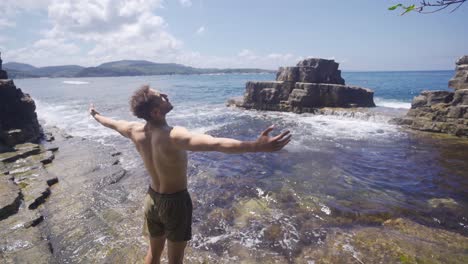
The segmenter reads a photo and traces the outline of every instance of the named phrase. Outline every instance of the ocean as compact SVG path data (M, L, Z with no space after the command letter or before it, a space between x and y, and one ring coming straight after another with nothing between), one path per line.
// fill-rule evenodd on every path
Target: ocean
M233 74L143 76L137 77L24 79L14 80L17 87L30 94L36 102L38 116L48 125L55 125L72 135L86 138L113 147L122 152L121 163L130 175L138 175L141 188L129 192L142 197L149 181L145 175L143 165L130 141L113 131L101 126L88 115L88 107L92 102L101 114L117 119L136 120L130 113L128 102L133 90L145 83L166 93L174 107L167 117L169 125L184 126L195 133L201 133L244 140L253 140L269 125L275 124L274 134L287 129L292 133L292 141L281 151L274 153L251 153L239 155L205 152L189 154L189 187L194 203L194 237L190 245L194 249L210 252L214 258L239 259L239 254L233 253L232 248L241 247L267 256L277 254L291 260L307 247L321 246L331 228L351 229L356 227L381 225L385 220L403 217L435 229L440 228L468 236L468 143L458 138L411 131L389 122L392 118L403 116L410 107L412 98L424 90L451 90L446 86L455 71L416 71L412 72L345 72L341 74L348 85L362 86L374 90L375 108L358 112L342 111L321 115L255 111L225 107L228 98L243 96L246 81L269 81L275 79L275 74Z

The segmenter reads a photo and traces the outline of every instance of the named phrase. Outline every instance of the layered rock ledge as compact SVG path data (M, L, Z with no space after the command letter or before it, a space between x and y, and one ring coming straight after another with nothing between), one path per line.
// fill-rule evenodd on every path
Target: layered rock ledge
M228 101L228 105L233 105L249 109L280 111L287 111L299 113L306 112L316 112L318 108L329 107L338 107L342 108L357 107L374 107L373 96L373 91L369 89L353 86L347 86L338 69L339 64L332 60L319 59L315 58L301 61L294 67L280 67L277 73L276 81L264 81L260 82L250 81L246 83L246 91L243 98L239 100L232 99Z
M47 165L52 163L55 157L53 152L59 149L56 147L48 147L32 143L25 143L14 146L10 152L0 153L0 262L5 263L54 263L54 259L52 255L51 249L46 237L37 227L44 221L45 217L42 211L43 205L47 200L51 194L51 190L52 186L58 183L58 177L54 174L47 171Z
M101 145L85 139L71 136L54 127L45 127L47 138L39 144L26 143L13 146L12 151L0 153L0 263L92 263L101 262L104 258L110 263L135 263L144 256L144 245L141 241L133 240L131 246L127 244L125 249L120 245L102 243L98 239L105 237L119 243L129 237L129 233L140 234L134 230L141 230L140 204L126 202L128 195L119 183L126 175L126 171L119 164L120 153L111 147ZM138 223L132 223L131 229L125 225L129 222L122 223L123 217L129 217Z
M431 132L451 134L462 137L468 137L468 56L462 56L456 63L456 73L454 78L449 81L449 87L455 88L455 92L447 91L424 91L413 99L411 108L405 117L396 120L397 124L405 125L412 129Z

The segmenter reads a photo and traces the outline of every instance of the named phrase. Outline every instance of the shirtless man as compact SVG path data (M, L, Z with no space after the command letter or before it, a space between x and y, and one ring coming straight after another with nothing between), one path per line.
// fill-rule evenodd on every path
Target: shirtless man
M272 126L263 131L255 141L243 141L227 138L218 138L203 134L193 134L183 127L170 127L166 121L166 114L170 112L173 107L169 101L167 95L152 89L146 84L136 91L131 98L130 102L131 110L136 117L144 119L145 123L116 120L103 116L91 105L89 112L99 123L118 132L123 136L129 138L135 145L151 178L151 184L145 199L145 225L150 235L150 245L144 263L160 263L160 259L167 238L169 263L182 263L187 242L191 239L192 203L187 188L187 151L217 151L226 153L269 152L281 150L290 140L291 135L286 131L274 137L270 137L268 133L274 130Z

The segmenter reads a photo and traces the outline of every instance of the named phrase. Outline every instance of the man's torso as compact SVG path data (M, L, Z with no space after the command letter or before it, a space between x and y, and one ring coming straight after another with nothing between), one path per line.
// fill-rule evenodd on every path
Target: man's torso
M135 145L137 150L142 158L145 166L152 179L151 186L153 190L159 193L174 193L183 190L187 188L187 154L185 150L177 149L172 143L170 139L170 133L173 128L168 126L161 128L151 129L143 124L133 126L131 138Z

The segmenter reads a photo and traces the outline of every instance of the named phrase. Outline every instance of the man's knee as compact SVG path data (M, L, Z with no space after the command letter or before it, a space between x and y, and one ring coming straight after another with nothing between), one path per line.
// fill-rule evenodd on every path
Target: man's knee
M152 257L156 257L156 258L160 257L164 249L165 243L166 238L162 236L160 237L158 237L150 238L150 246L148 254L151 254Z
M185 248L187 243L186 241L180 242L173 242L168 240L168 253L169 263L172 264L176 264L183 263L184 255Z

